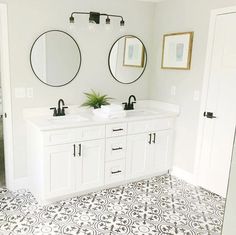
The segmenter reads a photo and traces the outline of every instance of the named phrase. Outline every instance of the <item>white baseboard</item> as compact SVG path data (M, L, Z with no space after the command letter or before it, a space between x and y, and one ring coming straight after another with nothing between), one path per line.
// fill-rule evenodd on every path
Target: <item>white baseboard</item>
M171 173L172 175L185 181L188 183L195 185L196 185L196 183L194 175L182 169L177 167L173 167Z
M194 178L194 175L182 169L177 167L173 167L171 171L171 173L172 175L177 177L191 184L196 185L196 182ZM25 178L21 178L15 179L14 184L14 188L10 190L28 189L29 188L28 179L27 177L23 177Z
M26 189L30 188L28 186L28 178L26 177L22 178L15 179L14 183L14 187L13 190Z

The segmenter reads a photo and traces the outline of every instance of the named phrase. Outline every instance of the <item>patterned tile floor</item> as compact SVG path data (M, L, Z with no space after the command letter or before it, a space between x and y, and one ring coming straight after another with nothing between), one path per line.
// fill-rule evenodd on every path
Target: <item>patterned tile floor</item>
M200 234L198 235L220 234L225 202L223 198L197 187L190 185L185 182L170 175L165 175L141 181L132 183L122 186L101 191L86 195L65 200L46 206L40 206L36 201L30 192L26 191L11 192L6 189L0 189L0 234L9 235L37 234L44 235L72 235L76 234L87 235L100 235L104 234L115 235L124 235L128 234L137 235L169 235L173 234L188 235Z

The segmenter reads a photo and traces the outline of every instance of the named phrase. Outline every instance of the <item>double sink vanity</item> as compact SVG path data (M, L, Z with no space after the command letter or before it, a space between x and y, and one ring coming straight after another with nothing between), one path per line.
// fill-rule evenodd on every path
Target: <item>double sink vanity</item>
M70 114L70 107L66 116L56 117L46 115L38 117L32 117L27 119L28 143L28 162L30 189L32 192L41 203L46 203L66 197L81 194L103 188L110 187L151 176L158 175L168 172L172 166L172 155L173 135L175 123L175 119L178 114L178 107L154 101L141 101L136 104L136 109L126 111L126 117L115 119L104 119L95 117L91 110L78 108L78 112Z
M42 111L32 110L32 115L27 116L27 136L28 174L30 190L41 203L48 203L69 196L81 194L103 188L110 187L136 180L165 173L172 168L172 148L175 119L179 112L177 106L149 100L136 102L135 96L130 96L129 102L124 103L125 117L113 118L97 118L92 110L73 107L52 108L42 115ZM30 53L30 62L33 73L44 84L51 87L61 87L73 82L78 76L82 62L81 51L76 39L66 32L59 30L49 30L38 36L32 46ZM131 84L139 80L147 67L147 50L142 40L133 35L124 35L116 40L111 47L108 57L108 65L111 77L121 84ZM59 100L59 104L65 105L63 100Z

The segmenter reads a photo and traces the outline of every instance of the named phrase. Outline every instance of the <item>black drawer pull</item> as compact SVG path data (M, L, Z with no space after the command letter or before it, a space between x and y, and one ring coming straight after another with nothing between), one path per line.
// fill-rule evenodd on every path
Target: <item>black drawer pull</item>
M113 129L113 132L123 131L123 129L121 128L119 129Z
M124 149L121 147L118 148L112 148L112 151L116 151Z
M76 145L74 143L73 148L73 156L76 157Z
M122 172L123 171L120 170L116 171L113 172L112 170L111 174L118 174Z
M154 137L153 142L155 145L156 141L156 133L153 133Z
M149 142L147 143L151 144L152 138L152 134L149 134Z
M79 145L79 156L81 156L82 149L82 145L80 143Z

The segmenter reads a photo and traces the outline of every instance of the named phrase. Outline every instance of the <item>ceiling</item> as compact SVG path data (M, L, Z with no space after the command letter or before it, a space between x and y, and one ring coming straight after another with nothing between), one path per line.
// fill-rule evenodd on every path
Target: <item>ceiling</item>
M165 0L139 0L139 1L152 2L158 2L167 1Z

